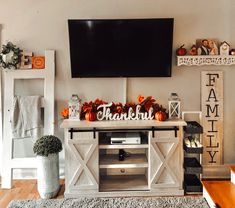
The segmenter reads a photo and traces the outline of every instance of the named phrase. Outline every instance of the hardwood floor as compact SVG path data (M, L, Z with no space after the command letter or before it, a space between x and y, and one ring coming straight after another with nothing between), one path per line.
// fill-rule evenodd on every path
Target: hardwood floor
M13 188L11 189L0 189L0 208L4 208L8 205L11 200L24 199L38 199L40 198L39 194L37 190L37 181L35 180L14 180L13 183ZM215 202L221 206L219 207L225 208L234 207L235 203L235 186L230 183L230 181L203 181L203 184L206 188L214 202ZM64 184L64 180L60 180L61 188L56 198L64 198L64 191L65 187Z
M0 189L0 208L4 208L7 207L7 206L11 200L22 199L38 199L40 198L39 194L37 190L37 181L35 180L14 180L13 183L13 188L11 189ZM64 198L64 180L61 180L60 182L61 186L60 190L56 198Z
M204 181L202 182L204 187L210 196L214 203L218 205L218 207L225 208L234 208L235 206L235 185L233 184L229 181Z

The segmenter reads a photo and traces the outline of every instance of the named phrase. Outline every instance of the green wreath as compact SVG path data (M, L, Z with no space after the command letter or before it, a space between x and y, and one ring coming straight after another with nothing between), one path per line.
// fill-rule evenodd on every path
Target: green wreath
M6 43L8 44L2 46L2 50L0 56L0 63L3 68L7 68L9 69L13 68L16 69L18 64L20 63L21 59L21 50L12 43L10 42ZM4 57L5 55L5 59Z

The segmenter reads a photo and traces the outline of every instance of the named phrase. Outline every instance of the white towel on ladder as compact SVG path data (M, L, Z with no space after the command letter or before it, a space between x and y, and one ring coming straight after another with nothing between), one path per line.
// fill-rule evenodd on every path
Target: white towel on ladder
M22 138L31 137L37 139L41 134L42 123L41 120L41 96L15 96L13 102L13 113L11 122L12 126L12 130L13 138Z

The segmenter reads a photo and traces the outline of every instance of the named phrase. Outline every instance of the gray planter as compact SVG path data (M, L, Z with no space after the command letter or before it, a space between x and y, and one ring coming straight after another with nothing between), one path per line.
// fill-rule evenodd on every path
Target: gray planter
M58 153L56 154L49 154L48 157L44 156L37 156L38 167L37 170L37 181L38 191L40 195L40 197L44 199L48 199L53 197L56 196L60 188L59 177L59 157Z

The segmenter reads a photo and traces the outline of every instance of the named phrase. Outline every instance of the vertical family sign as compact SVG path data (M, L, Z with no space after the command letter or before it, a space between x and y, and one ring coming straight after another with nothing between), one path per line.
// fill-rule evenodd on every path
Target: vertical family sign
M202 159L203 165L218 165L223 163L223 71L203 71L201 75L201 98L202 120L204 134L203 132L203 157Z

